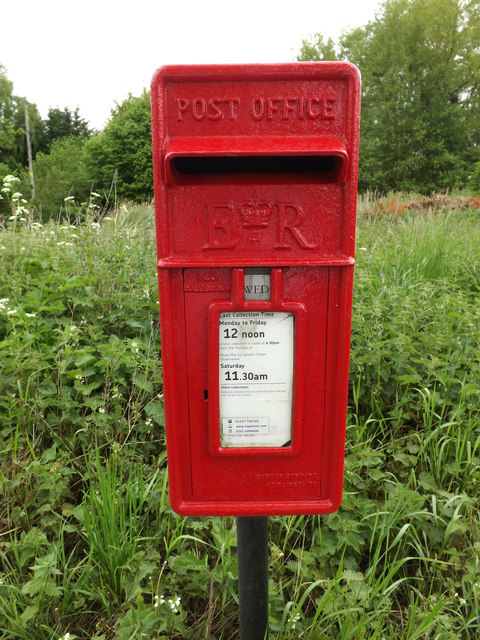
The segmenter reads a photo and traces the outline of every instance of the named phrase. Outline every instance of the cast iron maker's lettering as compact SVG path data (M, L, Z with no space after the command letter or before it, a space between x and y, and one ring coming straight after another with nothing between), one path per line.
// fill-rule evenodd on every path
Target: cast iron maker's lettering
M318 474L314 473L287 473L283 474L275 473L256 473L257 480L267 484L266 485L269 489L276 490L280 490L290 492L298 488L316 487L319 481Z
M239 97L197 97L191 98L179 97L175 98L176 116L177 122L219 122L224 120L235 121L242 117L251 119L256 122L261 121L269 122L276 121L331 121L336 119L336 97L330 93L325 96L315 94L307 96L256 96L243 103Z

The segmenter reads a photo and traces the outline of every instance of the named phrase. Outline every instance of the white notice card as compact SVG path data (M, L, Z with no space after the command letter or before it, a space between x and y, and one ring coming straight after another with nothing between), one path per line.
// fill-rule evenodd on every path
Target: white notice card
M282 312L239 311L220 314L219 323L219 367L220 437L222 447L282 447L292 440L292 405L294 350L294 314Z

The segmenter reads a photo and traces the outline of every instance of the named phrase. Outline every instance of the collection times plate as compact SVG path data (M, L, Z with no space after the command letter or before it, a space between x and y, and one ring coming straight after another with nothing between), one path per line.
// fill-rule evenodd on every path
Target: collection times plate
M238 311L219 314L219 363L220 441L222 447L283 447L292 440L292 409L294 346L294 314L285 312Z

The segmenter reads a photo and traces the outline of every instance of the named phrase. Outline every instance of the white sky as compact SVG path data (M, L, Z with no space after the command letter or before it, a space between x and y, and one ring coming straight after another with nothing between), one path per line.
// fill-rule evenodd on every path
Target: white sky
M50 107L75 109L78 105L82 117L94 128L103 128L115 104L123 101L129 93L139 96L144 88L148 88L155 69L165 64L228 63L255 62L289 62L294 60L303 40L318 32L336 39L342 30L364 25L373 18L381 0L163 0L20 0L0 0L1 29L0 38L0 62L7 70L7 77L14 83L13 93L36 103L44 119Z

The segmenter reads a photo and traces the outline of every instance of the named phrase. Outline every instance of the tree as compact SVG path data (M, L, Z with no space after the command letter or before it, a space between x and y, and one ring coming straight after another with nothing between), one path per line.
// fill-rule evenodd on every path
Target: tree
M0 65L0 162L5 164L13 170L15 163L15 154L16 138L18 134L18 125L16 121L16 115L18 111L18 99L13 94L13 84L7 77L5 68Z
M0 64L0 161L9 167L10 171L18 171L27 164L27 150L25 136L25 111L24 106L26 99L13 95L13 84L7 77L5 69ZM41 148L44 136L44 123L35 104L28 103L28 107L33 155Z
M135 201L145 201L152 197L153 172L152 167L151 142L150 96L146 89L140 97L130 96L113 110L111 118L102 132L95 135L88 141L86 148L86 162L90 178L97 191L109 192L114 182L118 196Z
M479 159L480 125L479 95L480 77L480 0L386 0L375 19L364 27L343 34L336 47L319 36L312 42L304 42L300 54L300 59L324 59L333 53L338 59L348 59L358 65L362 73L363 91L359 185L362 189L427 191L460 187L465 184L475 161Z
M90 191L90 186L85 167L85 138L78 136L71 136L54 140L51 145L49 153L38 152L34 162L34 171L36 183L36 203L41 206L44 217L48 217L59 212L66 197L73 196L78 204L89 199Z
M45 129L44 150L49 149L54 141L60 138L66 138L72 136L76 136L86 138L91 135L91 131L88 126L88 122L79 116L79 107L72 113L66 106L63 110L56 108L49 108L47 119L45 122Z

